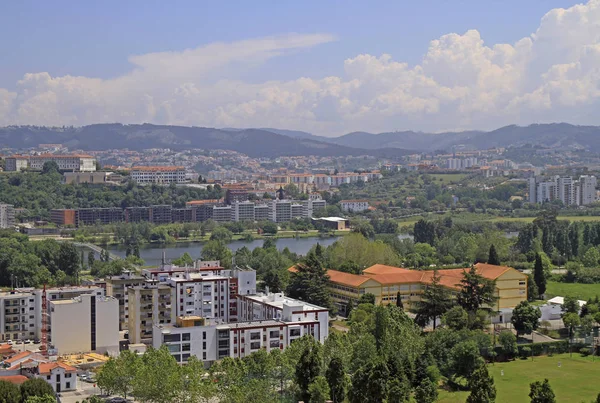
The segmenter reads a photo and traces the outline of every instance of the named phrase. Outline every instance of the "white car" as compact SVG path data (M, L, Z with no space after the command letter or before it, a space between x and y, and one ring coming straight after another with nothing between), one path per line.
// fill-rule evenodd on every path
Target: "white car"
M8 340L7 339L6 344L11 345L13 345L13 341L12 340Z
M33 341L29 339L25 340L24 344L33 344Z

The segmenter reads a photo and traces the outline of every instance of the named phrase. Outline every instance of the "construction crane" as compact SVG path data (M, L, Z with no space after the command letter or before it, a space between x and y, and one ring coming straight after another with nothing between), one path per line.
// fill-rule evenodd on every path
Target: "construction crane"
M49 354L48 349L47 323L48 308L47 303L46 289L46 285L44 284L42 295L42 319L41 340L41 344L40 349L43 356L48 357Z

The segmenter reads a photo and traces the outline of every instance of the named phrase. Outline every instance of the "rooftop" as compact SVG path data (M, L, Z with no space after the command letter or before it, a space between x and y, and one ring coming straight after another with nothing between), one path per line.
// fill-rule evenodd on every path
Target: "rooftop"
M181 170L185 170L185 167L181 166L136 166L131 168L132 171L139 171L160 172L169 172Z
M284 305L301 307L302 311L310 311L321 310L325 309L325 308L299 300L287 297L282 293L274 293L264 294L260 293L255 295L245 295L244 298L274 307L279 309L283 309Z

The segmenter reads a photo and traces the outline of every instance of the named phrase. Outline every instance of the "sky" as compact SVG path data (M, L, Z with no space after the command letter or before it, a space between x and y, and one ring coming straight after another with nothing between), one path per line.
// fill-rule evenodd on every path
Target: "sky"
M301 1L126 1L81 2L57 0L50 2L24 0L2 4L0 23L0 125L82 125L108 122L169 124L214 127L275 127L331 136L357 131L381 132L399 130L443 131L448 130L492 129L506 125L564 121L575 124L600 126L600 0L579 3L565 0L523 1Z

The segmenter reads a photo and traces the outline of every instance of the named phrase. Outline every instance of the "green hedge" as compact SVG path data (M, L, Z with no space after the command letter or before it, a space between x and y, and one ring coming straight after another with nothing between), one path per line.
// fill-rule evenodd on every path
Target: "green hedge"
M532 354L536 356L553 354L568 353L569 351L569 343L566 339L561 341L521 344L518 345L518 352L517 356L523 357L523 356ZM578 352L583 347L587 347L583 344L573 344L571 347L573 352ZM504 356L503 351L501 346L496 346L494 350L499 358Z

